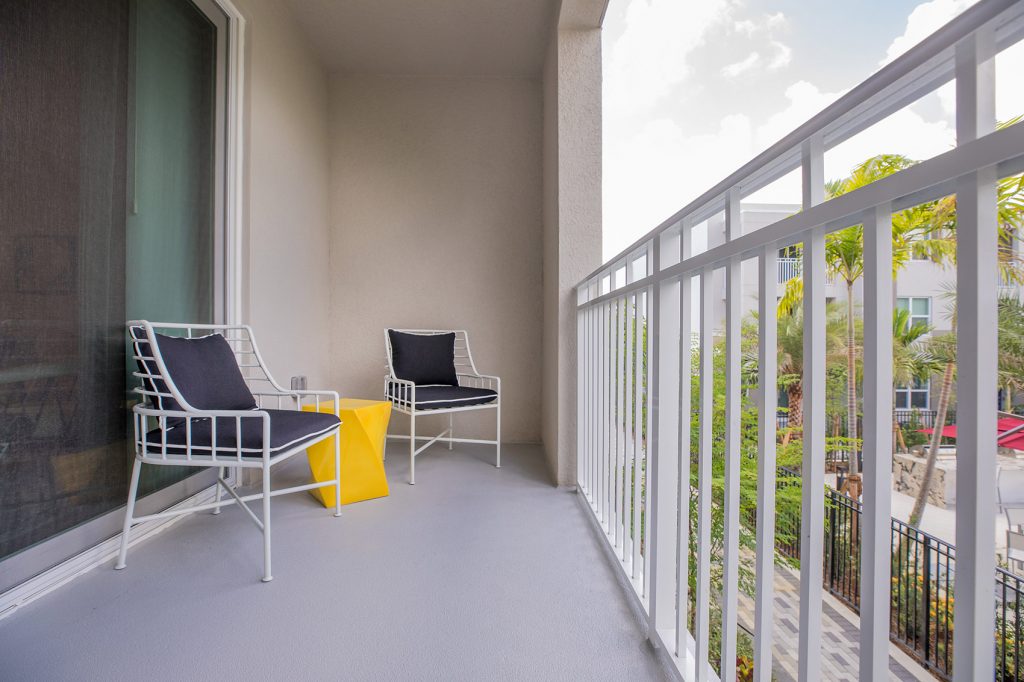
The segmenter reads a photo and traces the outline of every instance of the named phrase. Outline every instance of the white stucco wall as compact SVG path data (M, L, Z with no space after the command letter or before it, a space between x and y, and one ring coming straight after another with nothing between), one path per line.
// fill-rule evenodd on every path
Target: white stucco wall
M331 247L332 335L331 370L334 385L347 395L373 398L382 396L385 358L382 333L386 327L467 329L478 370L502 377L502 428L505 441L540 442L541 410L541 88L537 79L503 78L421 78L337 75L331 78ZM493 412L457 416L456 436L493 437ZM392 433L407 432L405 417L394 416ZM426 432L435 427L418 424Z
M604 4L590 6L591 28L581 28L581 14L570 12L572 28L559 27L553 34L544 68L545 120L544 302L543 441L551 475L559 485L575 485L576 472L576 354L577 334L575 285L601 263L601 36L599 27ZM577 3L563 4L563 20L567 14Z
M286 6L277 0L235 0L246 19L246 188L243 278L243 320L253 325L264 357L277 379L286 385L292 375L308 375L310 387L328 387L329 337L328 317L330 309L328 227L329 188L328 123L328 76Z

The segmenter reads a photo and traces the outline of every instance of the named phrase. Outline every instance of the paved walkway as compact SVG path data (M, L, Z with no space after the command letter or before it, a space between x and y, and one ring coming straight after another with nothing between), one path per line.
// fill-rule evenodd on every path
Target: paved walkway
M832 681L857 682L859 665L859 627L857 614L826 593L822 601L822 679ZM776 565L774 587L773 671L778 682L794 681L798 679L799 615L799 596L800 588L799 573L790 567ZM921 680L934 682L934 678L896 647L890 643L890 665L891 679L903 681ZM754 599L741 593L739 619L740 626L752 633L754 610Z

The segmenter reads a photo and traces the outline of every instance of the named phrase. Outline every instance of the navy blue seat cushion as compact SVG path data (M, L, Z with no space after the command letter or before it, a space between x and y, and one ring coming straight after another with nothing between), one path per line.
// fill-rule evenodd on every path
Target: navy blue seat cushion
M457 386L417 386L415 391L416 395L416 409L421 410L454 408L488 404L495 401L499 395L494 391L489 389ZM402 403L407 400L401 386L392 386L389 398L396 402Z
M391 347L392 366L396 377L403 380L412 381L418 385L436 385L457 386L458 382L455 365L455 333L433 334L423 334L407 333L389 329L388 334Z
M264 410L270 416L270 452L274 453L327 433L339 425L340 419L335 414L289 410L269 410ZM262 451L263 443L263 420L255 417L241 418L241 447ZM232 455L238 446L235 418L217 418L217 447L225 449L224 456ZM194 455L209 455L209 450L195 450L197 446L211 447L212 419L195 420L191 421L191 441ZM183 422L167 429L168 454L185 454L186 428ZM161 449L161 429L154 429L147 433L147 449L152 453L159 453ZM261 452L242 453L246 457L260 457ZM218 457L222 454L218 449Z

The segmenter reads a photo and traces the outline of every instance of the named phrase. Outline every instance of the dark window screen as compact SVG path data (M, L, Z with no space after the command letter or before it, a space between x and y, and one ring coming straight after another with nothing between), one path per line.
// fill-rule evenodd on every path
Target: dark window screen
M128 3L123 1L65 2L57 0L3 2L0 13L0 233L0 558L121 505L128 477L124 409L123 323L125 312L124 250L128 49Z
M126 418L130 401L124 322L131 316L166 321L210 322L213 316L214 241L213 196L216 29L188 0L90 0L13 0L0 3L0 560L124 505L131 461ZM145 476L143 494L179 480L190 472L168 468Z

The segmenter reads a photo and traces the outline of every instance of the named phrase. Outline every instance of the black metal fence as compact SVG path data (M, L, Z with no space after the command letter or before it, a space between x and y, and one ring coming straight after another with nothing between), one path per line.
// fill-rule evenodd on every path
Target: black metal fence
M913 408L899 408L894 410L893 416L895 421L902 427L931 428L934 424L936 416L936 410ZM827 414L827 426L832 429L837 419L841 431L845 434L846 414L841 414L837 416ZM788 411L780 410L777 414L777 428L787 428L789 424ZM955 411L951 409L947 411L946 424L955 423ZM859 430L863 427L862 417L858 422Z
M933 536L915 529L896 519L892 519L892 576L891 619L890 638L901 645L926 668L942 679L949 679L952 673L953 596L953 582L955 570L955 547Z
M1024 579L997 567L996 576L997 620L996 625L996 680L1000 682L1018 681L1024 678L1024 659L1024 598Z
M800 533L801 521L799 509L792 511L778 510L776 518L776 549L783 555L796 560L800 560ZM780 465L777 469L776 489L791 487L800 484L800 472Z
M891 575L890 638L939 679L950 680L952 675L955 547L936 537L916 529L897 519L891 519ZM824 585L828 592L859 613L862 503L829 488L826 492ZM995 578L997 612L995 630L997 682L1024 681L1024 579L998 567ZM799 538L800 518L779 516L777 524L786 528L788 536ZM799 472L779 467L778 483L779 487L799 484ZM794 543L777 543L777 551L793 559L800 559L799 540Z

